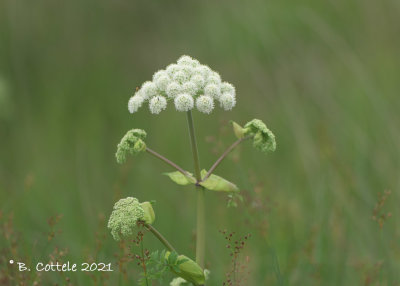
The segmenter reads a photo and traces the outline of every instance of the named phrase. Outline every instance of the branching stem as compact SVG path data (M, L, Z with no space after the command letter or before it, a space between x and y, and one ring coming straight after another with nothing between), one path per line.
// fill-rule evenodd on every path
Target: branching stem
M146 146L146 151L150 154L159 159L163 161L169 165L176 169L184 175L189 175L188 172L183 169L175 163L165 157L153 150L147 147Z
M242 142L252 137L253 136L248 136L241 138L234 142L217 160L212 166L209 170L205 176L202 180L203 181L205 181L214 171L227 155L237 146Z

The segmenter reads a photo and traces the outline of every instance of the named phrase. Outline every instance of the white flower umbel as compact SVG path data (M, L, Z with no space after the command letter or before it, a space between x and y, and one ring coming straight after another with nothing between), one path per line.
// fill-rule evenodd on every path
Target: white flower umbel
M196 107L200 112L210 114L214 108L214 100L219 101L221 107L225 110L230 110L236 105L236 97L235 88L230 83L222 82L221 77L218 73L207 66L200 64L197 60L186 55L179 58L177 62L169 65L164 69L157 71L153 76L151 81L146 81L135 95L129 99L128 108L131 113L137 112L144 102L148 102L151 113L158 114L166 108L168 102L173 100L175 106L178 111L188 111Z
M177 96L174 101L175 106L178 111L180 111L185 112L190 110L193 109L194 103L193 97L191 95L187 94L184 93Z
M152 98L151 98L149 102L149 108L152 114L158 114L163 110L165 109L167 105L167 101L165 97L161 96L156 96Z

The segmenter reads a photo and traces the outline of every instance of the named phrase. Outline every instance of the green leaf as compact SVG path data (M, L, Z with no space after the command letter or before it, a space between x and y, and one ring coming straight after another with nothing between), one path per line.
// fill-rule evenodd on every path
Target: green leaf
M174 171L176 172L172 172L164 173L164 175L166 175L174 182L179 185L184 185L195 184L196 182L195 178L190 173L187 175L185 175L178 171Z
M204 187L209 190L215 191L232 192L239 192L239 188L236 185L221 177L213 174L211 174L206 180L201 182L200 185ZM203 178L207 175L207 171L203 169L201 172L201 177Z

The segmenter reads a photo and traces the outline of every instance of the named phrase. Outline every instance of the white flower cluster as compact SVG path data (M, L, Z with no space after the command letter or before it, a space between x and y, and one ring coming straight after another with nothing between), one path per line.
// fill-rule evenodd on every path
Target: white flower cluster
M183 56L178 59L177 64L171 64L164 70L157 71L153 76L152 81L146 81L138 91L130 99L128 103L128 108L131 114L135 112L147 101L152 114L158 114L167 107L167 101L170 100L174 102L175 108L179 111L188 111L196 107L200 112L210 114L214 108L214 101L217 101L224 110L231 110L236 104L236 100L235 89L233 85L227 82L222 82L220 75L205 65L201 65L197 60L187 56Z

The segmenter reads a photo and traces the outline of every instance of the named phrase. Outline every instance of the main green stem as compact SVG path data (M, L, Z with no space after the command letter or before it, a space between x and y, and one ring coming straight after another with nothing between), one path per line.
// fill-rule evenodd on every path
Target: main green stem
M197 201L197 221L196 244L196 262L200 267L204 268L205 246L205 191L203 187L196 183ZM194 171L197 182L201 181L200 165L197 144L194 127L193 119L191 111L187 111L187 118L192 151L194 164Z

